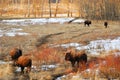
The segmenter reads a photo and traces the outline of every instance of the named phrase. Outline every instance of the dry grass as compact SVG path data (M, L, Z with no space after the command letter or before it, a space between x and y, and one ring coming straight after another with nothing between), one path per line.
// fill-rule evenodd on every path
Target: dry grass
M120 36L120 29L119 27L120 23L118 22L109 22L109 28L104 28L103 23L103 21L94 21L92 22L93 24L89 27L84 27L84 25L82 24L53 24L37 25L19 26L2 24L0 23L1 24L0 29L9 29L13 27L16 28L22 28L24 32L27 32L31 34L27 36L22 36L8 37L9 36L0 37L0 56L4 56L2 57L0 57L1 60L5 59L10 55L8 54L11 48L16 47L20 47L23 51L23 55L30 55L33 61L33 65L38 67L36 68L39 69L40 69L40 65L44 64L42 63L49 64L59 64L61 65L52 70L48 71L40 71L42 70L37 71L33 71L31 72L29 77L34 80L34 79L39 80L50 80L54 78L53 74L54 75L62 75L66 73L71 73L71 65L68 63L64 61L64 49L60 48L49 48L50 44L57 44L73 42L77 42L85 44L87 44L90 42L88 41L99 39L106 39L110 38L112 39ZM108 60L109 65L113 66L118 69L116 70L119 71L120 67L120 66L119 66L115 64L119 64L119 58L117 58L115 59L111 57L107 58L106 56L107 62ZM63 79L64 80L79 80L81 79L75 78L70 77L76 75L74 74L71 75ZM48 42L46 42L38 47L35 45L39 45L40 41L44 38L40 38L45 36L49 36L44 39ZM0 73L3 73L2 68L7 68L8 70L6 71L10 72L8 71L12 69L10 69L6 67L3 67L6 65L0 65L1 67ZM94 67L93 67L96 63L92 61L89 67L92 69L94 69ZM4 74L0 74L2 75L2 78L8 74L7 72L4 71ZM87 73L83 76L90 77L91 75ZM100 68L104 71L102 72L107 72L107 71L103 69L108 67L103 67L105 68ZM15 76L14 75L11 71L9 75ZM109 63L113 61L114 65ZM115 76L119 73L115 72ZM105 57L101 55L100 55L100 57ZM92 57L95 57L93 54ZM66 72L61 72L61 71L65 71ZM75 73L78 74L79 76L79 73ZM110 54L112 53L111 51ZM89 57L91 56L90 54ZM97 22L97 24L95 23ZM100 62L99 60L98 62Z
M103 64L102 62L103 65L100 66L100 71L102 75L103 76L107 78L118 78L120 75L120 63L119 65L120 61L120 56L119 55L117 56L113 54L113 55L106 56L105 59L105 63Z
M89 61L89 65L88 69L90 70L81 72L81 76L82 78L86 78L91 79L91 78L95 80L101 79L99 80L106 79L114 79L118 80L120 76L120 63L119 65L120 61L120 55L117 55L117 56L114 54L112 53L115 52L113 53L118 52L120 53L120 51L118 50L114 50L116 51L109 51L113 54L108 55L101 59L100 58L96 58L96 59L90 62Z
M15 76L14 73L14 68L9 64L2 64L4 65L0 65L0 80L9 80L7 79L12 80L13 80Z

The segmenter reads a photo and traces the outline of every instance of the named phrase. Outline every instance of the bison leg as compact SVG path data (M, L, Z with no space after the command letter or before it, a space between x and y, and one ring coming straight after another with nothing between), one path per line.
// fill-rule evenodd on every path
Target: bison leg
M13 60L12 66L16 66L16 62L14 61Z
M78 60L77 62L77 68L81 67L80 66L80 62Z
M72 67L75 67L75 61L71 61Z
M84 70L87 68L86 62L82 61L81 63L80 61L80 67L83 71Z
M24 73L24 67L21 67L21 73Z
M31 71L31 67L27 67L27 69L26 73L30 72Z
M89 28L89 24L87 24L88 26Z
M107 28L107 25L104 27Z

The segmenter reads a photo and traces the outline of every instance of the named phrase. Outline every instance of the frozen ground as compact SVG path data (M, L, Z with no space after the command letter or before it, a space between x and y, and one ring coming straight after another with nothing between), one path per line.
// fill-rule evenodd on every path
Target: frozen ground
M98 55L102 52L106 52L117 49L120 50L120 37L113 39L99 40L90 41L88 45L81 45L83 44L72 42L74 43L61 44L57 45L53 45L51 46L58 47L65 47L63 48L75 47L75 49L80 50L85 49L88 53L96 55Z
M39 24L40 25L50 23L58 23L62 24L70 21L74 19L75 18L41 18L39 19L17 19L5 20L1 20L0 23L5 24L19 26L23 26L34 25ZM23 35L28 35L28 33L23 32L19 32L23 30L19 28L12 28L9 30L1 30L0 28L0 37L4 36L8 36ZM80 23L85 21L82 19L76 19L78 20L74 20L73 23L75 23L79 22Z
M23 33L21 28L20 28L12 28L8 30L1 29L3 30L0 29L0 37L5 36L10 36L23 35L29 35L29 33L24 32Z
M2 23L14 25L18 25L19 26L20 25L25 26L29 24L33 25L36 24L41 24L39 25L50 23L58 23L62 24L70 21L74 19L75 18L42 18L38 19L18 19L6 20L2 20L0 23ZM75 23L80 22L78 23L84 22L84 19L76 19L78 20L74 20L73 23Z
M41 70L45 71L57 68L59 65L60 64L52 64L48 65L45 65L39 66L38 70L36 66L32 66L32 69L37 71ZM0 65L7 64L12 64L12 61L7 62L2 60L0 60ZM21 70L21 68L19 66L17 69L16 67L16 72L20 72Z

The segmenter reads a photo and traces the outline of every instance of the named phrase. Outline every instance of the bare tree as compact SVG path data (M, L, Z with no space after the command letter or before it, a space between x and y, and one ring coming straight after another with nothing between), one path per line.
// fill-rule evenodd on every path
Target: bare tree
M41 10L40 8L41 16L42 18L43 16L44 10L44 6L45 0L42 0L40 6L41 4Z
M72 13L72 8L73 0L70 0L70 5L71 3L70 7L70 11L71 17L73 16Z
M50 17L52 17L51 6L51 0L49 0L49 11Z
M55 16L54 14L55 18L57 16L58 6L59 0L56 0L56 5Z
M30 0L28 0L28 17L30 17Z

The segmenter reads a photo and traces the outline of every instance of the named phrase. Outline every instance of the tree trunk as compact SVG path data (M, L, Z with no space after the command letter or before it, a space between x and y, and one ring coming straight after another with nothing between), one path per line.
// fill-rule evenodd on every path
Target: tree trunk
M71 2L70 9L71 18L73 16L72 13L72 8L73 0L69 1Z
M57 0L56 1L56 5L55 16L54 14L55 18L57 16L58 6L59 1Z
M50 17L52 17L51 8L51 0L49 0L49 11Z
M42 0L41 3L42 3L41 6L41 11L42 9L41 13L41 17L43 17L44 9L44 0Z
M30 17L30 0L28 0L28 17Z
M70 12L69 1L70 0L68 0L67 4L68 10L67 17L69 17Z

